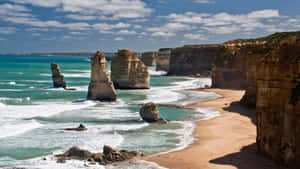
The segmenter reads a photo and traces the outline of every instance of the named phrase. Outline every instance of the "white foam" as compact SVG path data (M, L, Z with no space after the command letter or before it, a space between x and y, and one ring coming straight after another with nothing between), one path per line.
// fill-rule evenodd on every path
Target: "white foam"
M41 73L40 76L52 77L51 76L53 75L46 73Z
M21 121L23 122L17 121L3 121L1 122L1 126L0 139L2 138L9 137L21 134L34 129L37 128L41 127L42 125L34 120L29 120L31 121Z
M16 82L12 81L13 82L9 82L10 85L16 85Z
M201 115L201 120L208 120L212 118L216 117L220 115L220 112L214 109L215 108L200 107L198 108L194 108L195 111L199 112L200 117Z
M149 74L153 76L160 76L165 75L168 73L165 71L157 71L149 69Z
M88 78L92 75L90 73L64 73L63 75L66 77L86 77Z
M24 90L18 89L0 89L0 91L22 91Z
M57 114L61 112L78 109L80 109L91 106L95 105L97 103L90 101L84 101L86 102L78 103L69 103L71 102L63 103L42 103L42 102L36 105L8 105L4 107L1 107L0 110L2 112L6 112L0 114L0 119L9 118L23 118L44 117L48 117Z

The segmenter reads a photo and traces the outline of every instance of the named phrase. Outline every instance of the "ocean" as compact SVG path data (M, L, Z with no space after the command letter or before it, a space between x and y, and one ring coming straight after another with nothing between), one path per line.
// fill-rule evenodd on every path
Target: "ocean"
M175 108L175 106L183 106L187 104L203 100L213 99L221 96L214 93L191 91L185 89L199 88L211 84L211 79L205 78L171 77L163 76L165 72L155 71L155 67L148 67L151 75L150 90L117 90L118 98L116 102L111 103L86 100L88 86L90 79L90 72L91 62L86 57L72 56L24 56L2 55L0 61L0 168L23 167L27 168L56 169L76 169L80 168L119 169L156 169L163 168L155 164L143 161L127 162L107 166L95 165L84 166L85 162L72 160L64 164L57 164L54 155L65 151L74 145L92 152L101 152L104 145L108 145L120 149L134 150L146 154L153 154L179 150L184 148L194 141L192 134L195 126L193 122L217 116L219 113L209 108ZM163 118L171 121L167 124L150 124L142 121L138 112L142 104L151 101L160 104L159 110ZM68 86L77 90L75 91L66 91L60 88L53 88L50 67L52 61L59 64ZM80 123L84 124L89 130L82 132L67 131L59 130L63 128L77 127Z

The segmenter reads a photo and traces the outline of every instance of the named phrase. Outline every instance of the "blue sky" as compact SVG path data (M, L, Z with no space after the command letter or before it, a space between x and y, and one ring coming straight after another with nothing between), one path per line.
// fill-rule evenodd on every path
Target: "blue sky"
M54 52L93 52L100 50L108 52L126 48L136 51L146 51L157 50L158 48L182 46L186 44L195 44L220 43L229 40L240 38L253 38L266 35L280 31L291 31L300 30L300 0L253 0L249 1L241 0L0 0L0 53Z

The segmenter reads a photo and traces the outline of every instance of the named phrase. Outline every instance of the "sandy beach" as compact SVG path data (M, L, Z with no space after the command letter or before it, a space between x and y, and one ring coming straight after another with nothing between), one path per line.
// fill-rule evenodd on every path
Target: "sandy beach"
M283 169L283 168L271 160L257 153L256 138L255 113L255 109L251 109L244 107L239 104L239 100L243 97L244 91L232 90L210 89L198 89L200 90L210 92L214 92L223 96L224 97L213 100L200 102L189 105L186 107L212 107L220 112L220 116L212 119L198 122L194 134L197 140L187 148L183 150L147 158L146 160L158 163L160 165L172 169Z

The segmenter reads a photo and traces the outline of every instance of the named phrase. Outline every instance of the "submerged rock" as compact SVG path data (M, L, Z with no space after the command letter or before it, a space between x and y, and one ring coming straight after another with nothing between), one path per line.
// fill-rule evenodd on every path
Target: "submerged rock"
M147 66L145 66L143 62L139 59L137 54L136 53L126 49L122 50L119 50L115 57L113 59L111 65L111 74L112 80L114 83L115 88L120 89L149 89L150 87L150 74L149 74Z
M88 129L82 124L81 124L76 128L65 128L62 130L73 131L84 131Z
M52 77L53 81L53 86L56 87L61 87L66 88L66 83L64 79L64 77L61 73L60 67L55 63L53 61L51 64Z
M119 150L113 148L105 145L103 148L103 154L101 153L92 153L86 150L81 149L77 147L73 147L71 148L67 151L65 153L56 155L57 159L57 163L63 163L67 160L75 159L76 160L86 160L93 164L96 162L102 165L110 164L115 162L119 162L131 159L140 155L139 153L135 151Z
M144 104L140 110L140 115L144 121L152 123L166 123L166 121L161 118L158 108L158 106L152 102Z
M105 56L102 52L98 51L93 58L92 69L91 75L91 79L88 90L88 94L87 98L91 100L108 101L115 101L117 97L117 95L114 87L109 75L107 67L107 62Z

